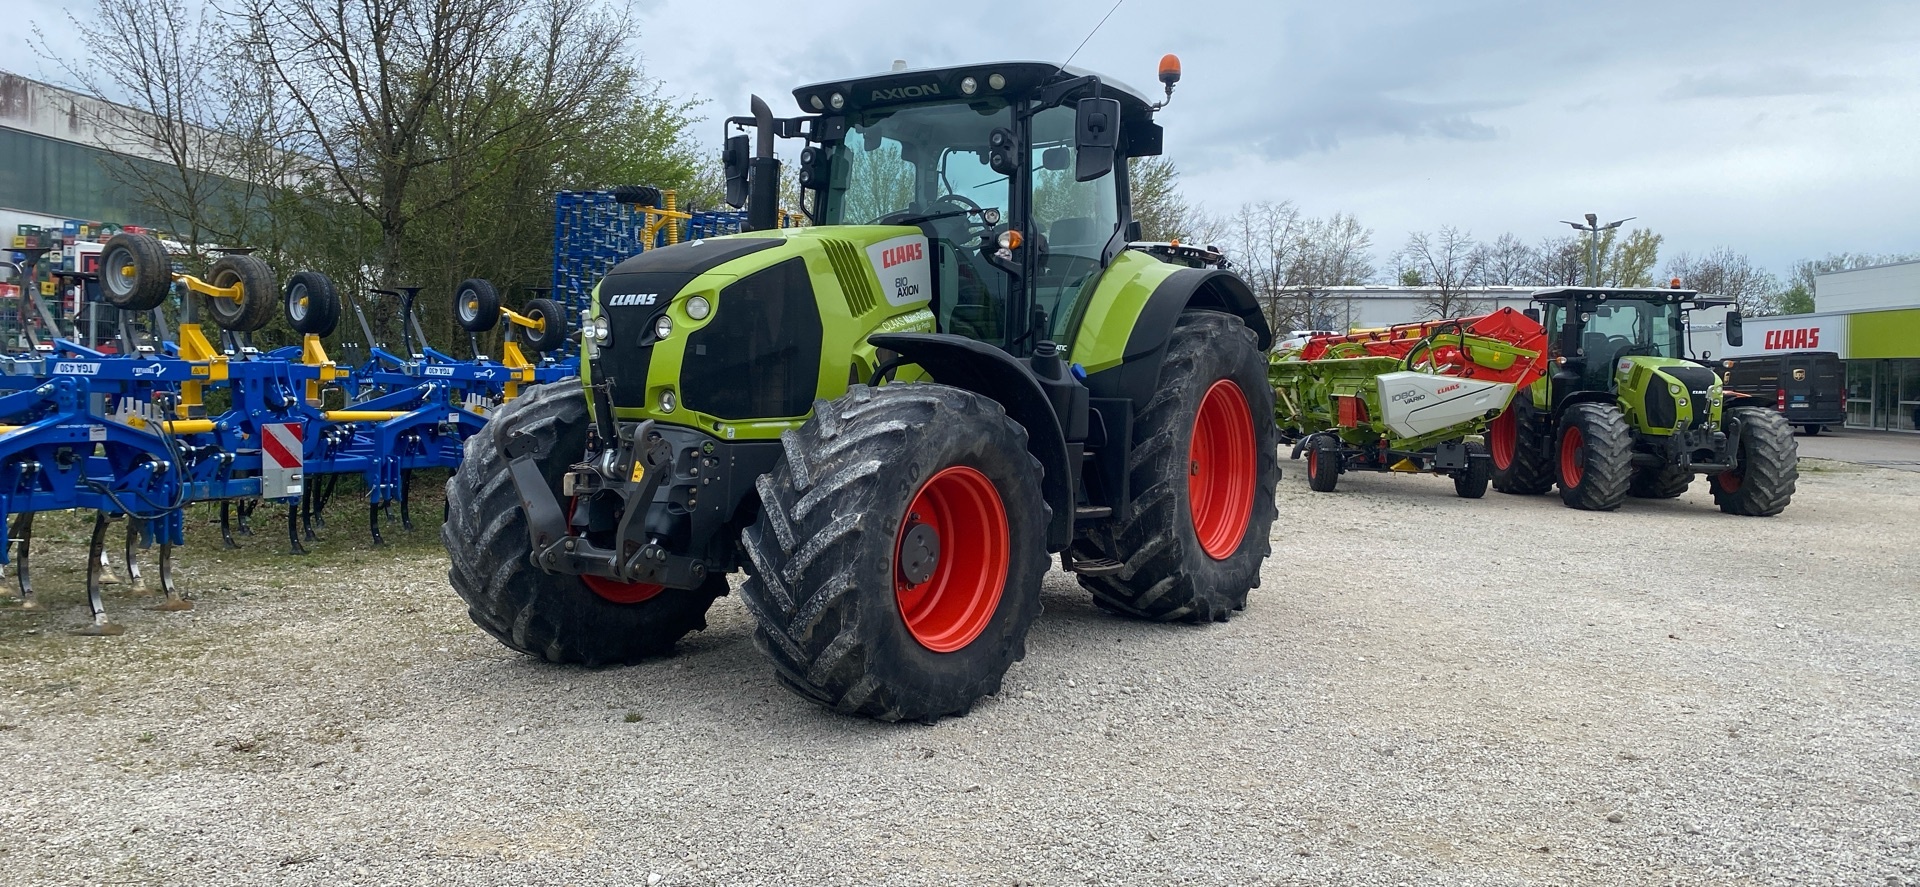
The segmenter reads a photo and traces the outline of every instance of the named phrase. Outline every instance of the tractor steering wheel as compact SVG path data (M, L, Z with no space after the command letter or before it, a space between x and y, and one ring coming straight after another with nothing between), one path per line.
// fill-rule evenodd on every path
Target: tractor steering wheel
M888 213L869 224L910 225L947 218L960 217L966 219L967 231L966 238L971 240L986 230L984 220L974 221L985 212L975 201L961 195L948 193L935 198L926 211L902 210Z

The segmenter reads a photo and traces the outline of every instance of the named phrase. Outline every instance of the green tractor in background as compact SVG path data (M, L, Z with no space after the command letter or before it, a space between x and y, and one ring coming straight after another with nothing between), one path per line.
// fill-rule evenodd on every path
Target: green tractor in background
M1715 502L1724 513L1771 517L1788 507L1797 479L1797 446L1788 422L1764 398L1725 389L1711 364L1687 359L1687 320L1693 311L1732 303L1676 288L1560 288L1535 292L1530 316L1544 312L1543 327L1556 333L1551 344L1552 371L1520 393L1489 430L1494 489L1511 494L1541 494L1557 485L1564 504L1584 510L1613 510L1629 497L1664 499L1683 495L1696 475L1707 474ZM1729 346L1743 342L1738 309L1726 313L1725 336Z
M728 121L757 134L727 140L729 202L747 204L750 232L654 249L617 265L597 286L584 326L581 382L537 388L500 411L473 440L449 489L450 580L478 624L510 647L560 663L618 664L669 651L728 589L726 574L744 568L743 600L779 679L801 696L849 714L926 721L967 711L1022 656L1052 552L1107 611L1150 620L1221 622L1243 607L1268 553L1279 464L1265 354L1272 338L1249 287L1209 252L1140 241L1130 210L1126 159L1160 153L1159 103L1093 73L1018 61L896 73L806 86L793 93L803 115L780 120L755 96L752 115ZM814 226L775 229L776 137L805 139L799 162L800 206ZM1169 98L1179 69L1170 55L1160 71Z

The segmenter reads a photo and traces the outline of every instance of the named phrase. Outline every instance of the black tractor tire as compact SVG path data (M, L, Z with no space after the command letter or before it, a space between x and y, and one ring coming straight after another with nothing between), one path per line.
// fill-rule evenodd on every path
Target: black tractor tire
M1116 574L1078 577L1100 608L1136 618L1197 623L1224 621L1245 607L1249 591L1260 584L1260 565L1271 552L1270 531L1277 514L1274 498L1280 475L1274 393L1267 376L1267 361L1254 333L1236 316L1209 310L1181 313L1170 336L1152 399L1135 415L1129 484L1131 500L1116 520L1083 531L1075 544L1124 565ZM1193 447L1205 406L1210 421L1236 411L1243 401L1250 425L1228 436L1206 431L1207 439L1250 437L1252 452L1229 464L1225 452L1208 455L1224 468L1215 478L1233 476L1224 467L1233 463L1253 488L1244 505L1217 510L1202 521L1196 518L1191 479L1199 461ZM1200 507L1234 502L1244 488L1217 479Z
M285 315L291 328L298 333L325 336L329 335L336 329L341 313L341 301L329 278L319 272L307 270L294 273L288 280L283 290L283 304Z
M1492 466L1491 485L1496 491L1514 495L1537 495L1546 493L1553 488L1556 479L1551 436L1532 431L1529 423L1521 421L1521 416L1530 414L1530 396L1523 391L1500 417L1496 417L1486 437Z
M1636 498L1651 499L1670 499L1679 497L1688 490L1694 476L1693 471L1670 465L1657 468L1636 467L1633 471L1629 486L1629 495Z
M112 236L102 248L98 269L102 297L112 306L124 310L141 311L155 309L166 301L173 282L170 257L164 246L157 238L145 234L124 232Z
M1775 410L1757 407L1739 407L1728 410L1730 421L1739 425L1738 463L1734 470L1713 475L1710 480L1710 489L1720 510L1729 514L1760 517L1777 515L1789 505L1797 483L1797 446L1789 423Z
M537 298L528 301L522 313L529 318L546 322L541 330L524 329L529 347L536 352L542 353L556 350L566 345L570 333L567 312L558 302L547 298Z
M1581 510L1606 511L1617 509L1626 498L1631 477L1631 434L1623 413L1615 404L1579 403L1568 408L1562 419L1556 442L1560 495L1564 505Z
M532 387L499 410L480 432L466 442L463 462L447 483L447 516L440 533L451 558L450 584L467 604L473 621L509 648L553 662L595 666L629 664L651 656L668 654L683 635L706 628L705 615L714 599L728 591L724 576L712 574L698 590L666 589L639 603L617 603L593 592L579 576L545 573L530 562L531 543L526 519L500 446L507 434L524 430L542 441L536 459L557 496L565 470L582 457L589 425L585 393L577 378Z
M230 287L236 284L241 286L241 297L238 301L219 297L203 297L203 301L216 324L222 328L237 333L253 332L265 327L278 307L280 290L268 265L260 258L250 255L233 254L221 257L210 268L207 281L217 287Z
M1492 473L1492 462L1484 444L1468 442L1466 446L1469 456L1467 467L1452 476L1457 497L1471 499L1479 499L1484 497L1491 481Z
M762 513L742 537L749 564L740 599L759 624L755 639L774 664L778 678L798 695L839 712L890 721L928 721L966 713L978 699L999 692L1005 671L1025 656L1027 631L1040 610L1040 585L1049 563L1044 541L1051 512L1041 493L1042 467L1028 452L1026 431L990 399L947 385L916 383L872 388L857 384L833 402L815 402L812 418L782 436L785 459L757 481ZM906 557L924 513L934 532L935 563ZM959 610L911 612L913 588L925 586L919 600L961 602ZM932 495L956 483L972 485L974 509ZM931 571L913 582L914 569Z
M491 330L498 325L500 318L500 298L495 287L485 279L474 278L461 282L454 292L453 313L460 327L469 333L483 333Z
M1824 430L1824 426L1819 424L1809 424L1802 426L1806 436L1819 436Z
M1341 440L1330 432L1313 435L1306 448L1307 478L1310 489L1315 492L1329 493L1335 491L1342 466Z

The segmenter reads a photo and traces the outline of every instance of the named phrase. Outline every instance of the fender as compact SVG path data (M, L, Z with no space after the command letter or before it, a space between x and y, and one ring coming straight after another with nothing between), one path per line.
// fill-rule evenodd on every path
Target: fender
M1237 275L1221 269L1182 269L1167 276L1152 292L1137 317L1124 349L1121 363L1089 375L1087 383L1095 398L1125 398L1132 401L1136 410L1144 408L1157 386L1164 350L1181 313L1191 309L1213 310L1238 316L1255 334L1262 352L1273 347L1271 329L1249 286Z
M868 336L869 344L899 353L903 359L921 367L938 383L955 387L993 399L1028 433L1028 450L1043 468L1042 493L1052 512L1048 532L1048 551L1062 551L1071 541L1075 513L1073 485L1075 476L1060 421L1041 386L1025 364L994 346L953 334L929 333L891 333Z

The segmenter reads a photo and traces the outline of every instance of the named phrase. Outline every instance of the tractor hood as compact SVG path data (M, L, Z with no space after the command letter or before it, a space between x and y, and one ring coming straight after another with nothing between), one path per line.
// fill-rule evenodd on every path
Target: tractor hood
M1669 434L1677 430L1710 426L1718 423L1722 397L1720 378L1714 371L1695 362L1670 358L1633 355L1616 359L1615 376L1617 387L1626 402L1635 405L1643 429L1652 434Z

